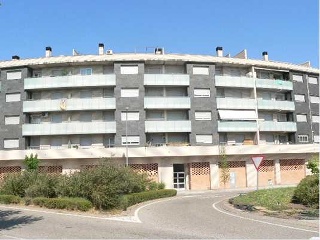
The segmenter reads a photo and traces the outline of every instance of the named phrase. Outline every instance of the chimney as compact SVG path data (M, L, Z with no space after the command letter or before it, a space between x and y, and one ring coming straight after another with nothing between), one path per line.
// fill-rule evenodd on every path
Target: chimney
M268 61L269 60L268 56L268 52L264 51L262 54L263 58L263 60Z
M12 60L19 60L21 58L19 56L15 55L13 57L12 55Z
M49 47L46 47L45 57L51 57L52 55L52 48L48 46Z
M103 43L99 43L99 52L98 50L99 54L99 55L103 55L104 53L104 44Z
M223 48L221 47L216 47L216 53L218 57L223 57Z

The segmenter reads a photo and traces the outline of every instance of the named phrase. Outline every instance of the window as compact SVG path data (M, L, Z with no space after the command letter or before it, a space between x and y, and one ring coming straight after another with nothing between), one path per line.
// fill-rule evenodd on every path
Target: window
M320 117L315 115L313 116L312 117L312 122L315 123L319 123L320 119Z
M196 75L209 75L209 67L207 66L194 66L193 69L193 74Z
M298 142L301 143L308 143L308 135L298 135Z
M37 70L39 71L34 71L33 73L33 77L36 78L42 77L42 73L41 70Z
M296 94L297 95L294 95L296 103L297 102L305 102L305 95L303 94Z
M210 89L194 89L194 97L210 97Z
M310 96L310 102L313 103L319 103L320 102L320 98L317 96Z
M65 70L59 69L54 69L56 70L52 70L52 75L53 77L67 75L67 72Z
M133 88L135 89L121 89L121 97L139 97L139 89L137 88Z
M320 140L319 135L314 135L314 141L315 143L319 143L319 138Z
M307 115L305 114L301 114L297 115L297 122L307 122Z
M135 121L139 120L139 112L127 112L121 112L121 119L122 121L126 121L126 119L129 121ZM126 113L127 113L127 117L126 114Z
M80 75L92 75L92 68L83 68L81 69L80 70Z
M318 84L318 78L317 77L313 77L309 76L308 81L310 84Z
M138 65L127 65L125 66L121 66L121 74L138 74Z
M205 112L195 112L195 120L211 120L211 112L209 111Z
M287 118L286 114L278 114L277 117L277 121L280 122L287 122Z
M19 139L4 139L4 148L7 149L15 148L19 148Z
M62 138L60 137L52 137L51 140L51 148L56 149L58 149L62 147Z
M6 95L6 102L17 102L21 100L21 94L19 93L9 93L7 94Z
M212 144L212 135L196 135L196 142L199 143L203 143Z
M126 136L122 136L122 145L139 145L140 143L140 137L138 136L127 136L127 142L126 140Z
M80 98L92 98L92 91L84 90L86 91L80 91Z
M90 112L84 112L80 113L80 122L92 122L92 113Z
M52 114L51 117L51 122L54 123L62 123L62 115L60 114Z
M292 75L292 77L293 81L302 82L303 82L303 76L301 75Z
M90 147L92 144L92 137L90 136L81 136L80 139L80 146L83 148Z
M62 92L52 92L51 95L51 99L53 100L62 99L63 97L63 96Z
M7 72L7 80L14 80L21 79L22 75L21 77L21 71L9 71L11 72Z
M20 116L5 116L5 125L16 125L20 123Z

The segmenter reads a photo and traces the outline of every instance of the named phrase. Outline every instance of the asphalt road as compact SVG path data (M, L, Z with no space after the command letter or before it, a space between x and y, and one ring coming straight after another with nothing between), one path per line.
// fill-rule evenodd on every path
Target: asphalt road
M232 192L211 192L185 192L174 198L159 200L143 204L120 216L110 216L98 214L79 213L60 211L61 212L43 209L0 205L0 237L9 239L16 238L52 238L126 238L195 238L238 239L242 238L253 239L306 239L319 236L319 230L318 221L312 220L291 220L268 217L245 212L231 208L224 200L236 194Z

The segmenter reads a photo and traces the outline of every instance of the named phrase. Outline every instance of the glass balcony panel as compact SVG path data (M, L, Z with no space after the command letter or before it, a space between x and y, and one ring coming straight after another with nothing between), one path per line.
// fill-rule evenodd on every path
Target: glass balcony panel
M217 76L216 74L215 79L215 84L216 86L227 87L238 87L249 88L253 88L254 86L254 80L253 78L245 77L240 77L222 76Z
M60 88L77 87L100 86L116 86L116 78L114 74L110 74L106 75L79 75L63 76L51 77L29 78L24 78L24 87L26 90L33 89L37 89Z
M145 121L145 131L148 132L191 132L191 121Z
M24 124L22 127L22 132L23 136L31 136L52 135L58 135L81 134L97 134L112 133L116 133L116 122L81 122L83 123L77 122L69 122L65 123L60 123L52 124L54 123L32 124Z
M218 98L216 99L217 103L217 108L220 109L255 109L255 100L253 99L235 98Z
M261 121L263 122L259 122L260 131L280 132L295 132L297 131L297 127L295 122L285 122L267 121Z
M278 80L270 79L256 79L256 87L258 88L271 89L288 90L293 90L293 85L291 81Z
M293 111L295 110L295 106L293 101L282 101L270 100L266 100L258 99L258 109L269 110L278 110Z
M188 97L145 97L144 100L144 105L145 109L190 109L190 98Z
M116 109L115 98L96 98L80 99L76 99L54 100L46 100L24 101L23 104L23 112L44 112L57 111L80 110L95 110Z
M144 85L161 86L189 86L190 80L189 75L185 74L145 74L144 77Z
M256 132L257 130L257 124L256 122L248 121L218 121L218 132Z

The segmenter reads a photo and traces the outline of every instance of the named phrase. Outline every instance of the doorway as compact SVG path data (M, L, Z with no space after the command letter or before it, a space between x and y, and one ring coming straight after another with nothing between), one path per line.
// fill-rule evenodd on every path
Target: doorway
M184 164L173 164L173 184L175 189L185 189L185 175Z

